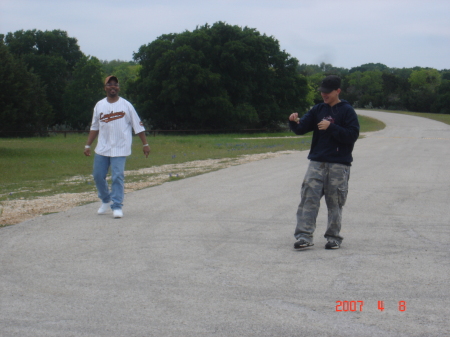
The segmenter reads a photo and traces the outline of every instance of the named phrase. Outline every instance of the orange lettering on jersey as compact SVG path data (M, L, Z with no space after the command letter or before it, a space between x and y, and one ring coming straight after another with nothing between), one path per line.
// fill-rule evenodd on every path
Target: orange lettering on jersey
M112 121L115 120L123 118L126 114L125 112L113 112L106 114L100 113L100 121L103 122L107 123Z

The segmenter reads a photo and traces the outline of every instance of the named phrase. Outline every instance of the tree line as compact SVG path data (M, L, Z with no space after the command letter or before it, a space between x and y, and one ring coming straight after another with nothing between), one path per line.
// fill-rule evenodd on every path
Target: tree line
M211 26L207 24L190 31L163 35L146 45L141 46L130 61L103 61L82 52L75 38L60 30L44 31L36 30L18 31L0 35L0 90L0 137L46 134L50 130L83 130L89 127L94 104L104 96L103 79L108 75L116 75L120 80L122 96L130 100L150 128L178 130L191 129L230 129L275 128L285 124L286 118L292 111L305 112L313 104L321 101L317 88L325 75L338 74L343 80L341 97L358 107L445 113L450 113L450 71L430 68L389 68L385 65L372 63L349 69L337 68L325 63L315 65L299 64L298 60L279 48L279 43L274 37L259 33L256 29L229 25L219 21Z
M299 73L307 77L311 87L317 87L324 75L339 75L343 80L341 97L347 100L356 108L374 108L392 110L401 110L417 112L425 112L450 114L450 69L439 70L432 68L415 67L411 68L390 68L380 63L370 63L349 69L334 67L330 64L322 63L318 65L301 64L298 68ZM320 101L320 95L316 91L315 102Z
M104 97L103 80L107 74L113 72L124 79L124 91L126 95L126 82L136 77L139 67L135 62L115 61L101 61L95 57L86 55L81 51L76 38L69 37L67 32L59 30L46 31L34 30L21 30L4 35L0 33L0 116L1 120L0 129L0 137L31 136L36 134L47 135L49 130L83 130L88 127L92 117L93 107L97 101Z

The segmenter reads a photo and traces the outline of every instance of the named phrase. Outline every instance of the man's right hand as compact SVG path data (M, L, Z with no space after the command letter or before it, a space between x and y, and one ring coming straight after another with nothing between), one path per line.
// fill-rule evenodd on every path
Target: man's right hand
M90 148L85 148L84 152L85 156L90 156L91 154Z
M293 113L289 116L289 121L295 122L299 123L300 120L298 116L298 113L295 112Z

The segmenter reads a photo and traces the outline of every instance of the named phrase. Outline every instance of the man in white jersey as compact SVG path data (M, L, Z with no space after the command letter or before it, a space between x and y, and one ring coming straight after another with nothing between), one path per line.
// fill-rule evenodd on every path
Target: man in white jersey
M95 106L89 135L85 147L84 153L87 157L91 155L90 147L93 141L98 137L98 141L95 151L93 174L99 197L102 201L102 205L98 210L98 214L103 214L112 208L114 218L119 218L123 217L122 204L124 197L124 174L126 158L131 154L132 136L132 130L138 135L142 142L144 154L147 158L150 152L150 148L147 142L143 125L132 104L118 95L120 90L119 82L116 76L108 76L105 80L105 89L107 97L99 101ZM106 180L107 173L110 167L112 179L111 193Z

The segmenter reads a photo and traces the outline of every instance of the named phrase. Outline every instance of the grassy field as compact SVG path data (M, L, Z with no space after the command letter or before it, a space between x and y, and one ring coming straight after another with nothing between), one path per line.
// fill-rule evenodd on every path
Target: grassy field
M409 112L405 111L387 110L378 110L380 111L396 113L427 118L442 122L447 124L450 125L450 114L443 114L429 113ZM376 111L377 111L377 109L371 109L369 110ZM362 109L360 110L364 110L366 109Z
M87 157L83 156L84 145L88 135L76 134L68 134L66 138L61 134L44 138L0 139L0 201L34 197L62 193L86 192L95 190L92 179L93 156ZM191 135L179 136L164 135L148 136L148 140L152 150L148 159L143 156L140 141L136 136L133 141L133 154L127 159L127 170L134 170L147 167L183 163L196 160L230 158L236 157L246 154L252 154L290 150L306 150L310 148L311 136L297 137L291 132L284 133L250 134ZM361 132L374 131L384 128L384 123L360 115ZM75 176L82 176L77 182L62 183ZM127 176L127 181L133 178Z

